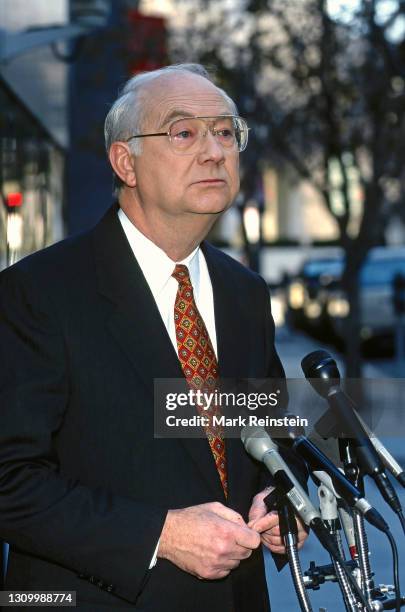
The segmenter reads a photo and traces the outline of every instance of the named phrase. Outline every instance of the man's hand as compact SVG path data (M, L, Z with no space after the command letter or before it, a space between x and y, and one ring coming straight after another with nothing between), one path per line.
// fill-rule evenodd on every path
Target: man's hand
M285 554L286 552L284 544L280 534L278 512L272 512L268 513L263 499L271 492L271 488L267 488L254 497L249 513L249 521L248 526L258 532L261 537L261 541L271 552L279 554ZM301 520L297 517L298 535L298 541L297 545L299 550L303 545L308 535Z
M162 531L158 551L158 557L165 558L184 570L200 578L209 579L218 579L227 576L231 570L237 567L242 559L248 558L254 549L258 548L260 544L260 536L257 531L249 528L244 521L241 515L218 502L214 502L175 510L169 510Z

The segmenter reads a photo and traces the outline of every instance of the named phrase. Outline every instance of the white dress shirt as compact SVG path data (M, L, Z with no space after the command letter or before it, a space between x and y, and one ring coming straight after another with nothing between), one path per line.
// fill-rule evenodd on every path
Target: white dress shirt
M214 310L213 291L208 269L202 250L198 247L182 261L174 262L168 257L166 253L139 231L120 208L118 212L118 216L131 248L151 291L177 355L177 344L174 319L174 306L179 282L172 275L176 264L186 265L189 271L195 299L198 308L207 328L216 355L217 357L217 345ZM159 541L158 542L149 569L153 568L156 564Z
M188 266L196 304L207 328L216 355L217 357L217 345L212 286L207 266L202 250L198 247L182 261L175 262L168 257L165 252L156 245L136 228L123 211L119 209L118 216L135 257L149 286L173 345L177 354L177 344L174 320L174 307L178 286L177 280L171 276L177 263Z

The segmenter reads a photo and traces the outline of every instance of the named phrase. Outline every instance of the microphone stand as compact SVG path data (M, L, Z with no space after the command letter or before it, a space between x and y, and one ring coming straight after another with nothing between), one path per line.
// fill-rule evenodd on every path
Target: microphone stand
M375 587L369 559L369 547L363 517L359 512L354 509L353 516L355 536L358 559L357 559L360 571L361 583L361 588L370 606L373 606L373 592ZM364 493L364 479L355 459L355 449L351 440L347 438L339 438L339 447L341 458L346 476Z
M279 518L280 532L283 539L289 563L292 578L295 590L299 603L302 612L314 612L305 586L297 547L298 535L298 531L295 514L287 498L275 488L264 500L268 511L277 510Z
M396 609L396 595L394 586L381 584L375 585L370 564L369 547L365 527L364 516L354 508L349 514L346 510L344 503L341 507L337 501L338 510L345 532L352 561L347 562L347 566L352 565L352 573L360 586L368 605L374 610L379 611ZM356 459L356 445L340 431L340 434L336 430L333 434L338 436L339 450L346 477L364 494L364 478ZM304 575L304 582L307 588L318 588L324 581L340 579L334 562L332 566L316 567L312 561L310 568ZM331 491L337 500L339 496L334 489L333 482L329 484L326 473L314 470L313 474L318 481ZM405 597L400 597L401 607L405 605ZM356 610L365 609L358 602Z
M329 531L330 535L334 538L342 558L345 559L345 555L341 538L341 524L339 518L336 498L332 490L328 488L325 484L321 483L318 489L318 495L320 503L320 510L322 518ZM341 590L346 612L359 612L357 599L340 562L331 557L332 562L334 567L337 580Z

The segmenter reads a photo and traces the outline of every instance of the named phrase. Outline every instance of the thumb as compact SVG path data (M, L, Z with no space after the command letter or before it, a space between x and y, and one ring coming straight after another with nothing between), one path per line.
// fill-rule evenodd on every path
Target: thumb
M256 495L253 499L251 507L249 511L248 521L251 523L264 516L267 512L267 508L264 502L264 498L275 488L273 487L268 487Z

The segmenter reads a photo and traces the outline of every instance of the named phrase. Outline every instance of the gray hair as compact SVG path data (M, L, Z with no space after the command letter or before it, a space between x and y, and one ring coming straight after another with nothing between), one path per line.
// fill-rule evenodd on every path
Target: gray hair
M139 74L128 80L123 87L118 98L111 107L106 117L104 126L105 146L108 155L112 143L125 140L132 135L142 132L147 106L145 98L143 94L144 86L156 79L163 76L175 73L192 73L203 77L213 83L213 78L202 64L192 63L183 63L170 65L159 69ZM234 102L223 89L216 87L230 107L232 114L237 114L237 108ZM134 155L140 155L142 151L141 139L133 139L129 144L131 151ZM120 178L114 174L114 190L115 196L123 184Z

